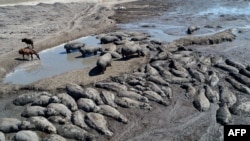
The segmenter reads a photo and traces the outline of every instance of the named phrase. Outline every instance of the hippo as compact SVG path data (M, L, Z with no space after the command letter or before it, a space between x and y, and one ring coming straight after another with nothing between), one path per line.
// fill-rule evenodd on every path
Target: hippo
M126 91L127 90L127 86L125 85L120 84L115 82L98 82L95 84L95 88L96 87L104 89L111 91L119 92L120 91Z
M144 84L146 85L142 85L149 90L151 90L164 97L166 96L164 92L161 90L160 85L159 87L156 83L149 81L148 81Z
M208 85L206 85L204 86L205 90L205 94L209 101L213 103L215 103L219 101L219 93L216 91L212 90L212 88Z
M147 80L155 83L156 84L165 86L169 86L170 84L163 79L160 75L149 75L151 76L147 77Z
M107 35L114 36L118 37L120 40L121 40L130 36L128 33L120 31L114 31L116 32L112 32Z
M126 97L136 100L143 102L149 102L147 97L145 97L135 92L131 91L121 91L117 93L117 96L122 97Z
M102 47L104 50L105 51L109 51L113 52L117 50L117 46L115 44L112 43L108 44L102 45Z
M183 67L183 65L181 65L178 61L174 60L170 60L169 68L170 66L170 68L174 68L175 69L183 72L187 72L186 68ZM190 68L190 70L191 70L191 69Z
M128 43L128 41L121 49L122 57L124 58L128 58L135 54L136 52L138 56L138 57L142 56L146 56L145 55L143 51L142 48L139 44L135 44L131 42L132 43Z
M51 97L47 95L42 95L40 96L36 99L33 101L31 105L34 106L48 106L46 105L50 104L50 99Z
M149 39L148 38L148 36L146 35L136 35L138 36L133 36L131 39L131 41L141 41Z
M111 117L117 120L118 121L119 121L125 124L128 123L128 119L116 109L108 105L100 105L99 108L100 106L100 110L97 112L99 113L106 116Z
M230 109L230 111L232 114L241 116L248 117L250 116L250 101L238 101L237 103L233 105Z
M60 124L64 124L70 120L68 119L63 118L65 117L59 116L49 116L47 119L52 123Z
M112 43L116 41L117 41L121 40L116 36L112 36L109 35L105 36L100 39L101 43L101 44L105 44Z
M89 128L85 122L84 119L85 115L82 111L78 110L79 111L74 112L72 116L72 120L71 118L73 124L81 128L86 130L89 129Z
M17 132L13 138L13 141L32 141L30 140L35 141L39 141L39 138L37 134L36 133L36 132L28 130L25 130Z
M243 69L247 68L246 67L245 65L239 62L228 59L226 59L225 62L226 64L234 67L238 69L238 70Z
M218 64L215 64L214 66L219 68L230 73L239 73L239 70L236 68L226 64L222 63Z
M0 139L1 141L5 141L5 134L2 132L0 132Z
M172 58L171 54L172 55L171 53L167 51L165 51L157 53L154 57L151 58L150 62L158 61L162 60L166 60L171 56ZM152 49L150 48L150 50L154 50Z
M96 113L87 113L85 118L85 122L92 128L104 134L105 135L110 137L113 136L113 132L108 129L107 122L103 115Z
M151 75L155 75L159 74L158 70L150 65L151 64L147 64L145 68L145 72Z
M99 110L99 106L98 108L97 106L93 100L86 98L80 98L77 102L78 108L87 112L95 112Z
M61 100L61 103L68 107L71 111L76 111L78 108L76 102L73 97L72 97L66 93L61 93L56 96Z
M104 103L105 104L109 105L113 107L117 108L117 106L114 101L115 99L115 94L114 93L110 91L102 90L100 94L101 97Z
M85 97L84 90L80 85L73 83L68 83L66 86L66 92L72 97L76 100L80 98L81 98Z
M242 84L246 85L246 86L250 87L250 81L248 77L244 75L242 75L238 73L234 73L236 72L232 73L228 73L232 76L233 76L233 78Z
M45 116L45 113L47 109L43 107L39 106L27 106L21 114L22 117L26 117L39 116Z
M116 104L124 108L138 108L148 110L152 110L152 106L148 103L144 102L142 102L135 100L132 99L127 97L122 97L120 98L116 98L115 101Z
M42 131L48 133L57 133L55 126L44 117L38 116L34 116L36 117L32 117L28 118L28 119L24 125L23 123L22 129L37 130Z
M42 141L68 141L66 139L59 135L55 134L51 134L42 139Z
M173 97L173 91L171 87L167 86L164 86L161 88L162 90L165 94L167 98L172 99Z
M187 30L187 34L191 34L195 31L200 29L200 27L196 26L189 26Z
M80 48L85 46L85 43L75 42L71 42L69 43L68 43L64 45L64 49L65 49L67 53L71 53L71 50L76 50Z
M219 64L224 62L224 58L221 56L212 56L211 59L211 63L214 65Z
M152 39L154 40L150 40L150 43L153 44L158 45L162 45L162 42L158 40Z
M56 116L60 115L66 118L66 119L70 119L72 114L72 113L68 108L66 105L59 103L52 103L48 105L47 108L46 115L49 116Z
M186 90L185 95L186 96L190 98L193 98L196 94L197 91L195 87L190 83L186 84L182 84L181 87L182 88Z
M52 94L45 92L33 92L29 93L26 93L18 96L13 102L15 105L19 106L23 106L29 103L31 103L36 100L36 98L42 95L52 96L50 95Z
M87 54L92 54L96 55L98 51L102 52L102 48L100 47L84 46L86 47L80 47L79 49L80 53L81 51L82 57L86 57Z
M105 53L110 53L112 57L112 58L116 58L119 59L123 57L117 52L115 51L102 51L100 55L107 54Z
M201 88L199 89L197 94L194 98L193 104L196 109L201 112L203 112L209 110L210 107L210 103L208 99L205 95L205 89L203 88Z
M248 77L249 79L250 77L250 72L246 69L240 69L239 73Z
M96 64L99 69L100 69L102 74L104 74L104 70L105 71L107 66L111 66L112 58L111 54L109 53L105 53L105 54L99 57Z
M237 101L237 98L235 94L227 87L223 86L219 86L220 100L220 102L225 103L226 103L229 108L234 105Z
M86 98L91 99L97 104L99 105L104 103L103 102L100 96L100 92L94 88L90 87L88 87L84 89L84 92L86 96Z
M198 82L204 83L205 81L206 80L204 75L200 72L194 69L188 68L188 70L190 74L192 77L192 78L196 79Z
M20 127L22 122L18 119L14 118L1 118L0 121L0 131L4 133L16 132L20 130L19 127Z
M58 133L61 137L62 136L66 138L73 139L80 141L94 141L96 140L96 136L77 126L70 124L65 124L60 127L58 127Z
M232 122L232 116L230 112L226 103L222 103L216 113L216 121L221 124L224 125L228 124Z
M244 92L242 93L250 94L250 88L240 83L234 79L227 77L226 76L225 80L230 83L233 87L239 91Z
M169 106L170 105L170 101L167 101L162 98L162 96L158 95L156 92L152 91L147 90L149 91L144 91L142 95L148 98L149 100L154 101L165 106Z
M208 72L209 76L208 79L208 83L211 87L215 87L219 82L219 78L215 71L210 71Z

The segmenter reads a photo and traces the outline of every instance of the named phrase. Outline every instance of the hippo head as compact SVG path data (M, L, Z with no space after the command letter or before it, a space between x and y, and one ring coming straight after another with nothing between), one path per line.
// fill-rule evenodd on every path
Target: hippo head
M61 101L57 96L53 96L49 99L49 103L60 103Z
M144 51L142 49L140 52L140 56L145 56L146 55Z
M47 116L51 116L59 114L58 113L55 109L51 108L47 108L46 113Z
M126 124L128 123L128 120L125 116L121 115L120 116L118 120Z
M45 129L46 132L56 134L56 128L53 126L46 126Z
M98 106L96 106L93 108L93 112L97 112L100 111L100 107Z
M32 124L28 121L22 121L20 127L18 127L22 130L25 130L32 129Z
M141 104L141 108L149 110L152 110L152 106L150 104L146 103L145 102L142 106Z
M143 102L149 102L148 98L144 97L142 97L141 100Z

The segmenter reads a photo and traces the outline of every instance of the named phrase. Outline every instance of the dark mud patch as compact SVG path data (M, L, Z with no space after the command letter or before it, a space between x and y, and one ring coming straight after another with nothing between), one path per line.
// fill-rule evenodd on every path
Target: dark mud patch
M157 0L153 2L150 0L140 0L138 1L132 2L116 5L115 6L115 7L119 8L114 11L117 13L113 16L111 16L111 18L119 23L125 23L133 21L138 21L143 19L148 18L155 16L159 16L163 14L163 12L164 12L172 8L174 4L174 2L164 2L161 0ZM119 9L120 5L121 6L125 7L125 9Z

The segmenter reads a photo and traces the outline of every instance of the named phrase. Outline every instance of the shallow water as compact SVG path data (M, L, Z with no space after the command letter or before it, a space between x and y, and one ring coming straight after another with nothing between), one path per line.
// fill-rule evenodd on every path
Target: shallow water
M97 58L97 56L91 56L83 58L82 59L81 53L77 51L73 51L72 53L68 54L66 52L64 48L64 44L60 45L50 49L45 50L39 53L41 60L39 60L34 56L33 55L34 59L33 61L27 61L27 62L20 65L14 69L11 73L7 74L4 80L4 83L23 84L28 84L37 81L41 79L60 74L67 72L72 70L81 69L95 65ZM94 36L88 36L76 40L74 41L79 41L84 43L88 46L91 46L95 47L100 46L99 42L101 42Z
M241 5L240 6L228 5L224 5L219 3L217 4L216 4L212 7L203 11L199 12L198 15L214 14L215 15L224 15L222 14L227 15L250 15L250 3Z
M133 31L138 31L147 33L151 35L151 39L155 39L161 41L167 42L171 42L175 40L185 36L185 32L177 34L169 34L164 31L169 30L175 30L176 32L180 32L180 29L184 28L184 26L164 25L166 24L156 23L149 22L151 23L143 22L144 21L137 23L119 24L118 27L124 30Z

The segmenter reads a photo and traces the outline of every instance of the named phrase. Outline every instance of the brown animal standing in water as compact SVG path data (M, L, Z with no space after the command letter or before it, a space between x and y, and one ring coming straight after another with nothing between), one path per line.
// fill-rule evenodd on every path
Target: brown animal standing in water
M22 42L25 42L29 48L29 44L32 48L33 50L34 48L33 40L32 39L24 38L23 37Z
M28 55L27 56L31 55L31 59L33 60L33 54L35 54L40 61L40 58L38 54L35 50L31 49L28 47L25 48L23 48L19 50L19 54L22 54L23 55L23 59L25 59L24 55Z

